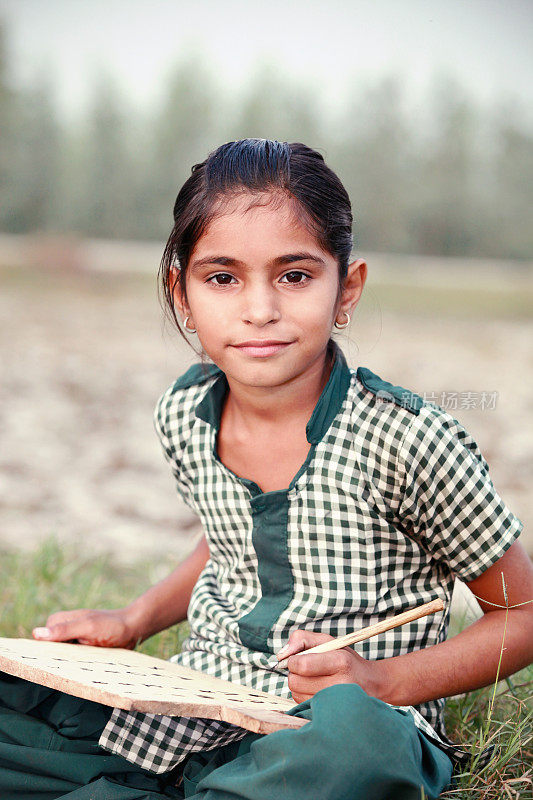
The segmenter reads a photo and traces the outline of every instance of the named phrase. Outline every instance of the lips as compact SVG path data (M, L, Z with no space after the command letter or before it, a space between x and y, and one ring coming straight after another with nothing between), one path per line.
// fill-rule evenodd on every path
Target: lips
M287 348L292 342L277 340L251 340L232 346L234 347L244 354L255 357L267 357L275 354Z
M233 346L236 347L254 347L269 346L285 344L289 344L290 343L285 341L279 340L250 340Z

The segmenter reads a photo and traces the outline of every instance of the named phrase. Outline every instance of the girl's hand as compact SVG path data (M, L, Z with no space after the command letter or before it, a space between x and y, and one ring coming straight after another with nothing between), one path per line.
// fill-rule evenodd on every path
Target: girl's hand
M56 612L48 617L45 627L38 627L33 630L33 637L38 640L57 641L74 641L82 644L106 647L116 647L132 649L142 640L142 636L134 624L126 608L113 610L102 610L82 609Z
M336 638L326 634L303 630L297 630L290 637L288 645L277 654L286 658L290 655L288 662L289 675L288 684L295 702L300 703L308 699L323 688L339 683L357 683L370 695L383 700L387 684L385 673L387 660L377 661L367 661L349 647L324 653L306 655L299 652Z

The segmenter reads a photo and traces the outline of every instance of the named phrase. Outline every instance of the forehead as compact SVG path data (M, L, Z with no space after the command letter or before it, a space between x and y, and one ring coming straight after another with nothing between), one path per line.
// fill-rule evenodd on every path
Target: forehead
M269 248L274 250L298 243L319 252L324 253L311 223L295 199L279 194L268 194L254 195L244 193L233 197L220 199L215 207L213 217L194 247L193 256L207 249L223 247L237 249L248 247Z

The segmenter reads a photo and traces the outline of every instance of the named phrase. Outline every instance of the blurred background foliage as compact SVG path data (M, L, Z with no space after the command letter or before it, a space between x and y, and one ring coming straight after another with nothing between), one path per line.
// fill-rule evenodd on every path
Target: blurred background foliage
M92 81L91 97L82 119L66 122L57 113L53 83L44 70L31 86L15 86L9 78L7 31L0 28L0 173L0 229L8 234L38 231L117 239L166 239L171 226L170 210L178 188L188 176L191 167L222 142L245 137L263 137L303 142L319 150L344 181L354 206L356 248L361 250L435 255L527 259L533 257L533 228L530 217L533 195L533 136L520 103L503 99L490 107L474 102L461 85L443 74L435 79L418 114L409 113L400 79L390 75L361 90L354 88L344 100L342 114L328 119L314 101L312 85L303 86L263 58L244 96L225 95L200 54L190 54L177 63L157 111L149 114L127 102L113 78L102 69Z

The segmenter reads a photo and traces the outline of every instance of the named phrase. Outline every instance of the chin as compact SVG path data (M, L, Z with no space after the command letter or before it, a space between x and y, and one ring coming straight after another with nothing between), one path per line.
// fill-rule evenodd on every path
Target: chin
M237 378L243 383L251 387L273 387L281 385L289 381L296 376L297 371L289 369L280 371L277 365L271 369L264 369L257 368L242 374L242 378Z

